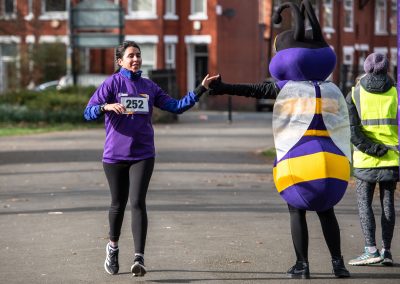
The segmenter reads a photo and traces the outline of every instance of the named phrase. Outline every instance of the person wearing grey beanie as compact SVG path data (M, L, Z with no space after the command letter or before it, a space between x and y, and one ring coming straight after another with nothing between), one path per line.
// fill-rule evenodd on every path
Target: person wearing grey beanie
M385 55L378 53L372 53L365 59L364 66L365 75L359 81L346 98L349 112L351 132L351 141L354 147L353 159L354 175L356 182L356 188L360 221L365 243L364 253L349 261L349 265L366 265L378 263L389 266L394 265L390 249L394 231L395 223L394 193L399 176L399 160L397 124L397 109L398 101L397 90L393 81L388 74L389 62ZM381 211L382 243L382 251L377 250L375 235L376 225L372 205L375 187L379 184Z

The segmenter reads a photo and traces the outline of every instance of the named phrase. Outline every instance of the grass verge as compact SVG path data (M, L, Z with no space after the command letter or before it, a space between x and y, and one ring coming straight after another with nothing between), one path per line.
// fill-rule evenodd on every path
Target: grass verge
M31 123L21 123L17 124L11 123L0 123L0 137L11 136L19 136L33 134L44 133L58 131L66 131L83 129L87 129L100 128L104 127L102 123L86 123L78 124L68 123L54 124L52 125L40 123L39 124Z

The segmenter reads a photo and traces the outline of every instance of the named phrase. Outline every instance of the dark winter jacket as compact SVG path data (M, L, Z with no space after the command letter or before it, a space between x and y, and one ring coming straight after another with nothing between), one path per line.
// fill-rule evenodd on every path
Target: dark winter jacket
M380 156L386 153L384 145L373 142L362 132L362 125L355 104L353 103L351 91L346 98L348 107L350 120L351 134L351 143L361 151L370 155ZM354 168L354 176L361 180L369 182L392 181L398 181L399 177L399 167L386 167L384 168ZM368 74L361 78L360 83L363 88L369 92L378 94L387 92L394 84L393 80L387 75L376 75Z

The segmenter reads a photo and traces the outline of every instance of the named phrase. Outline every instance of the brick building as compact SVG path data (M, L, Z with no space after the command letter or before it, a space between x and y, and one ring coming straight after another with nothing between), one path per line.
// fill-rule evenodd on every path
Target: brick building
M125 23L122 31L125 39L137 41L141 47L143 55L143 68L145 73L160 69L173 69L175 74L178 96L182 96L186 91L194 88L205 74L222 74L225 81L233 82L259 82L268 76L268 60L274 54L271 46L275 35L289 26L291 22L286 22L279 26L271 27L271 11L283 0L109 0L110 3L121 6ZM69 22L69 11L80 3L88 1L98 2L103 0L0 0L0 93L8 89L21 88L47 81L57 79L61 76L72 72L73 65L79 73L97 73L110 74L115 70L113 48L96 48L95 46L72 49L71 44ZM397 64L396 20L397 8L395 0L314 0L313 2L319 16L324 34L328 42L336 52L338 57L338 64L331 78L344 88L353 82L367 54L373 51L380 51L388 54L391 62L391 72L395 71ZM200 108L217 109L227 109L227 100L225 96L202 99ZM254 109L255 101L235 96L232 100L234 109Z

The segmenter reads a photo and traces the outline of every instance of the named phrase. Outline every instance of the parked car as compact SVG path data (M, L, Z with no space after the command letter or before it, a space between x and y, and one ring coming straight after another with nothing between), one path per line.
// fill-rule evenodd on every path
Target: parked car
M81 74L77 75L77 85L82 86L93 86L97 87L110 75L104 74ZM66 75L62 77L61 77L58 84L57 89L60 90L73 85L73 79L72 75Z
M48 90L56 90L59 83L59 80L53 80L55 81L51 81L40 84L33 88L33 90L38 92Z

